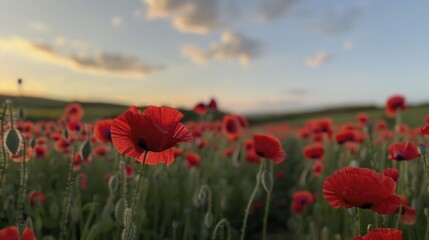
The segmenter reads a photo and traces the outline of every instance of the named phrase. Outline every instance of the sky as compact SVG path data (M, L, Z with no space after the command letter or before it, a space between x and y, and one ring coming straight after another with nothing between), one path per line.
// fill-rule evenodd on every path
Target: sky
M404 94L409 102L414 104L429 102L429 69L426 65L429 61L428 1L327 0L323 1L297 0L140 0L115 1L111 0L79 0L69 1L47 0L28 1L20 0L0 0L0 93L17 94L17 78L24 80L24 94L65 100L96 101L118 103L129 105L163 105L191 108L198 102L208 102L213 96L224 111L248 114L307 111L335 106L370 104L382 105L391 94Z

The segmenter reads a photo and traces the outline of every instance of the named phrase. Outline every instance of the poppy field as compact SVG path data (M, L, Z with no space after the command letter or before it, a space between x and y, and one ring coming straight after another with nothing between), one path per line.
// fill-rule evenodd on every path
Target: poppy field
M193 110L199 120L182 121L184 116L178 109L164 106L132 107L114 117L89 121L83 118L88 112L78 103L70 103L55 120L28 121L11 100L5 101L1 108L0 189L0 239L64 239L119 239L180 240L286 239L337 240L343 239L370 240L429 239L429 171L426 152L429 118L413 119L419 126L409 126L403 117L408 109L405 95L392 95L386 101L384 112L385 118L376 118L364 111L354 116L354 120L338 124L329 115L314 118L300 124L275 123L267 124L250 124L245 116L219 112L216 99L196 104Z

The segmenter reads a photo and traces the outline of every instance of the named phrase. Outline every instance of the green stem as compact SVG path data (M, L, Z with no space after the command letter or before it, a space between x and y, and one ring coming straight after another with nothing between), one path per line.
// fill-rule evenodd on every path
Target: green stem
M427 161L425 155L422 155L421 158L423 162L425 170L427 177L427 183L429 183L429 170Z
M425 236L425 240L429 240L429 217L427 217L427 222Z
M16 222L17 222L21 219L22 219L25 195L26 183L26 163L25 159L26 155L26 140L24 134L21 134L23 138L23 148L21 168L21 178L19 188L19 194L18 198L17 209Z
M269 211L270 200L271 198L271 194L274 182L273 177L273 161L269 161L269 168L270 168L269 172L271 180L271 185L270 189L268 189L266 197L265 210L263 222L263 226L262 239L265 240L267 239L267 227Z
M396 229L398 229L400 220L401 219L402 209L402 203L401 203L399 208L398 215L395 226Z
M227 240L231 240L231 227L229 221L225 218L224 218L220 220L215 227L212 236L211 240L216 240L217 234L220 228L226 227L227 235Z
M7 157L5 146L5 144L1 144L2 148L2 161L0 169L0 197L2 194L2 189L3 177L6 169ZM6 103L5 102L3 109L1 117L1 127L0 132L3 139L4 139L4 128L6 120L5 118L6 116L7 108L8 104Z
M68 215L70 211L71 200L72 194L74 176L73 165L73 160L75 159L77 150L77 142L76 144L73 151L72 159L69 160L68 170L68 174L66 187L65 194L64 206L63 210L61 214L60 223L60 230L59 239L62 240L67 234L66 235L68 220Z
M245 239L245 232L247 224L248 216L250 211L251 205L256 195L256 194L261 182L261 176L263 168L263 165L261 161L260 165L259 170L256 176L256 183L250 198L247 204L243 221L243 225L241 231L241 235L240 239L243 240Z
M85 224L82 236L82 239L86 239L86 237L88 230L89 226L94 215L95 209L95 204L91 209L91 210Z
M131 234L131 229L134 221L135 209L137 204L139 193L141 182L145 166L146 159L148 152L147 150L144 154L144 156L143 161L141 165L140 172L138 180L134 194L133 199L131 210L131 224L124 229L126 232L125 237L126 235L126 239L131 239L130 232Z
M361 236L361 225L362 227L361 221L361 217L360 210L361 212L360 208L357 208L356 214L357 218L357 235L360 236Z

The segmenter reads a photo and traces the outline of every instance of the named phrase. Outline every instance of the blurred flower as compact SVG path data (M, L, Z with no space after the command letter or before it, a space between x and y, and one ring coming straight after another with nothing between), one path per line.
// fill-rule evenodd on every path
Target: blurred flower
M398 109L405 110L406 108L405 101L405 97L401 95L394 95L390 97L389 97L386 103L385 110L386 114L389 116L395 116Z
M398 182L399 176L399 171L397 169L391 168L388 168L384 169L384 175L390 177L396 182Z
M5 240L36 240L35 234L31 228L26 227L20 239L18 228L15 226L10 226L0 230L0 239Z
M370 231L364 236L360 236L354 237L354 240L402 240L402 233L401 231L397 229L387 228L378 228Z
M292 200L292 204L291 209L292 213L301 213L310 205L314 203L315 199L313 194L312 194L308 191L298 191L293 194Z
M395 143L390 145L389 148L389 160L395 160L399 161L406 160L412 160L421 156L422 155L418 152L418 148L413 143L409 142L398 142L400 143Z
M306 158L311 159L319 159L323 157L324 152L325 148L324 147L319 145L320 146L305 146L303 149L303 154Z
M28 200L31 206L36 206L37 204L41 204L45 202L45 197L43 193L41 192L39 192L33 191L29 193L29 197Z
M255 152L261 157L273 160L274 164L278 164L284 161L286 157L284 150L281 145L281 143L278 138L275 137L271 135L259 134L255 134L253 138L254 140Z
M65 110L65 114L67 118L74 119L79 119L83 116L84 112L80 104L76 103L73 103L66 106Z
M200 155L196 153L192 152L186 152L185 155L186 160L188 168L189 167L198 167L200 164Z
M94 134L96 138L100 141L105 143L110 142L112 141L111 132L112 131L110 131L113 120L111 119L104 119L106 120L101 120L96 123L94 127Z

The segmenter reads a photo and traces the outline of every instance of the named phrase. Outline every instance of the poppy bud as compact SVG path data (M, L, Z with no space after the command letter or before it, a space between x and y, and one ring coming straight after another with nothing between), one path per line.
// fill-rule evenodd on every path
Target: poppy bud
M424 212L426 217L429 218L429 208L424 208Z
M418 147L419 154L420 153L423 157L426 153L426 146L424 144L420 144Z

